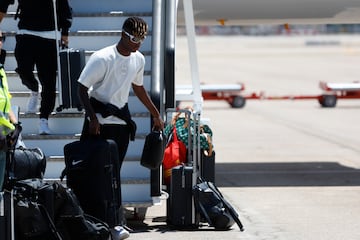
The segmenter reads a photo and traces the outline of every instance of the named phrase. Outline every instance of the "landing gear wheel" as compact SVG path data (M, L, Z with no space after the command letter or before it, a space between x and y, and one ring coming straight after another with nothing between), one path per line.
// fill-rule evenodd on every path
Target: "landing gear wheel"
M245 106L246 100L244 97L240 96L235 96L230 104L232 108L243 108Z
M335 95L322 95L320 99L319 98L319 102L322 107L331 108L336 106L337 100L337 96Z

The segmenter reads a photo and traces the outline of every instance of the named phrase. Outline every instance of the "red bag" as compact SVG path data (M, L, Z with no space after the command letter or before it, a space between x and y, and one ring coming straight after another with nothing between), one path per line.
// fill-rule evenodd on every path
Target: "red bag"
M164 155L163 162L164 180L165 184L170 184L171 172L172 168L186 162L186 156L187 150L185 144L178 139L177 137L176 128L174 127L173 129L172 138L170 142L167 145L165 149Z

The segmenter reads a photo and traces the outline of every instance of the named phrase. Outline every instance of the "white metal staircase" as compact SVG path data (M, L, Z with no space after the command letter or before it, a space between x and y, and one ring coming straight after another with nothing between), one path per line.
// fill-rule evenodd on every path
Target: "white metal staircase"
M163 71L161 61L163 63L164 29L161 25L165 21L162 15L165 10L166 1L136 0L107 0L103 1L89 0L71 0L70 3L73 9L73 24L70 30L69 39L69 47L85 49L87 59L95 51L106 46L117 43L120 37L123 21L129 16L139 16L144 18L149 26L149 34L139 50L146 56L144 84L150 96L154 97L153 89L158 91L155 95L159 108L164 108L161 94L164 82ZM13 51L15 46L15 35L17 28L17 23L13 17L17 6L11 5L7 17L3 20L1 27L7 38L3 48L8 52L5 64L10 88L13 96L12 105L20 106L20 120L23 125L23 139L27 147L40 147L48 158L45 178L52 179L58 179L64 166L63 155L63 146L68 143L79 139L83 121L83 113L75 109L66 109L61 112L53 112L49 119L49 126L53 134L44 136L38 135L38 126L39 118L38 114L25 114L26 104L30 91L22 85L18 76L14 71L17 66ZM140 158L146 134L151 131L151 118L149 113L131 91L129 101L129 108L138 127L135 141L130 143L127 155L122 168L121 174L123 203L125 207L143 208L156 204L161 194L161 182L160 171L150 171L140 165ZM58 99L55 107L59 106Z

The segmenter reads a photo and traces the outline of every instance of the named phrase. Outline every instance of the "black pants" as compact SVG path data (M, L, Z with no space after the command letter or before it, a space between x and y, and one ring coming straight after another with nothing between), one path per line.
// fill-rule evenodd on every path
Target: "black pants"
M56 41L51 39L47 39L31 35L17 35L16 40L15 55L18 65L16 70L20 77L23 84L32 91L39 92L39 82L35 77L33 72L36 65L36 67L38 78L42 86L40 112L40 118L46 118L46 120L53 110L55 105L56 91L56 82L57 60Z
M128 126L126 125L113 124L109 124L107 125L101 125L100 130L100 134L101 138L106 139L111 139L115 141L117 143L119 155L119 174L121 171L121 167L125 157L128 148L129 142L129 138L130 130ZM81 141L90 137L89 132L89 122L87 118L85 118L81 136ZM121 189L121 183L119 187L120 193L120 202L122 202ZM123 216L121 216L120 220L122 220Z

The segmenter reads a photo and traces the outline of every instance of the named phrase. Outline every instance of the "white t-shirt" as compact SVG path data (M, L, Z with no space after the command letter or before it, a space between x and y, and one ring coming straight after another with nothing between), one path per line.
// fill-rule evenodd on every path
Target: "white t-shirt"
M89 95L104 103L111 103L121 109L128 101L129 94L132 84L143 86L143 78L145 62L145 57L138 51L132 53L128 56L124 56L119 53L116 48L116 45L112 45L95 52L89 59L80 76L78 82L89 88ZM104 119L100 114L97 114L98 119L100 124L125 124L124 121L114 116L110 116Z

